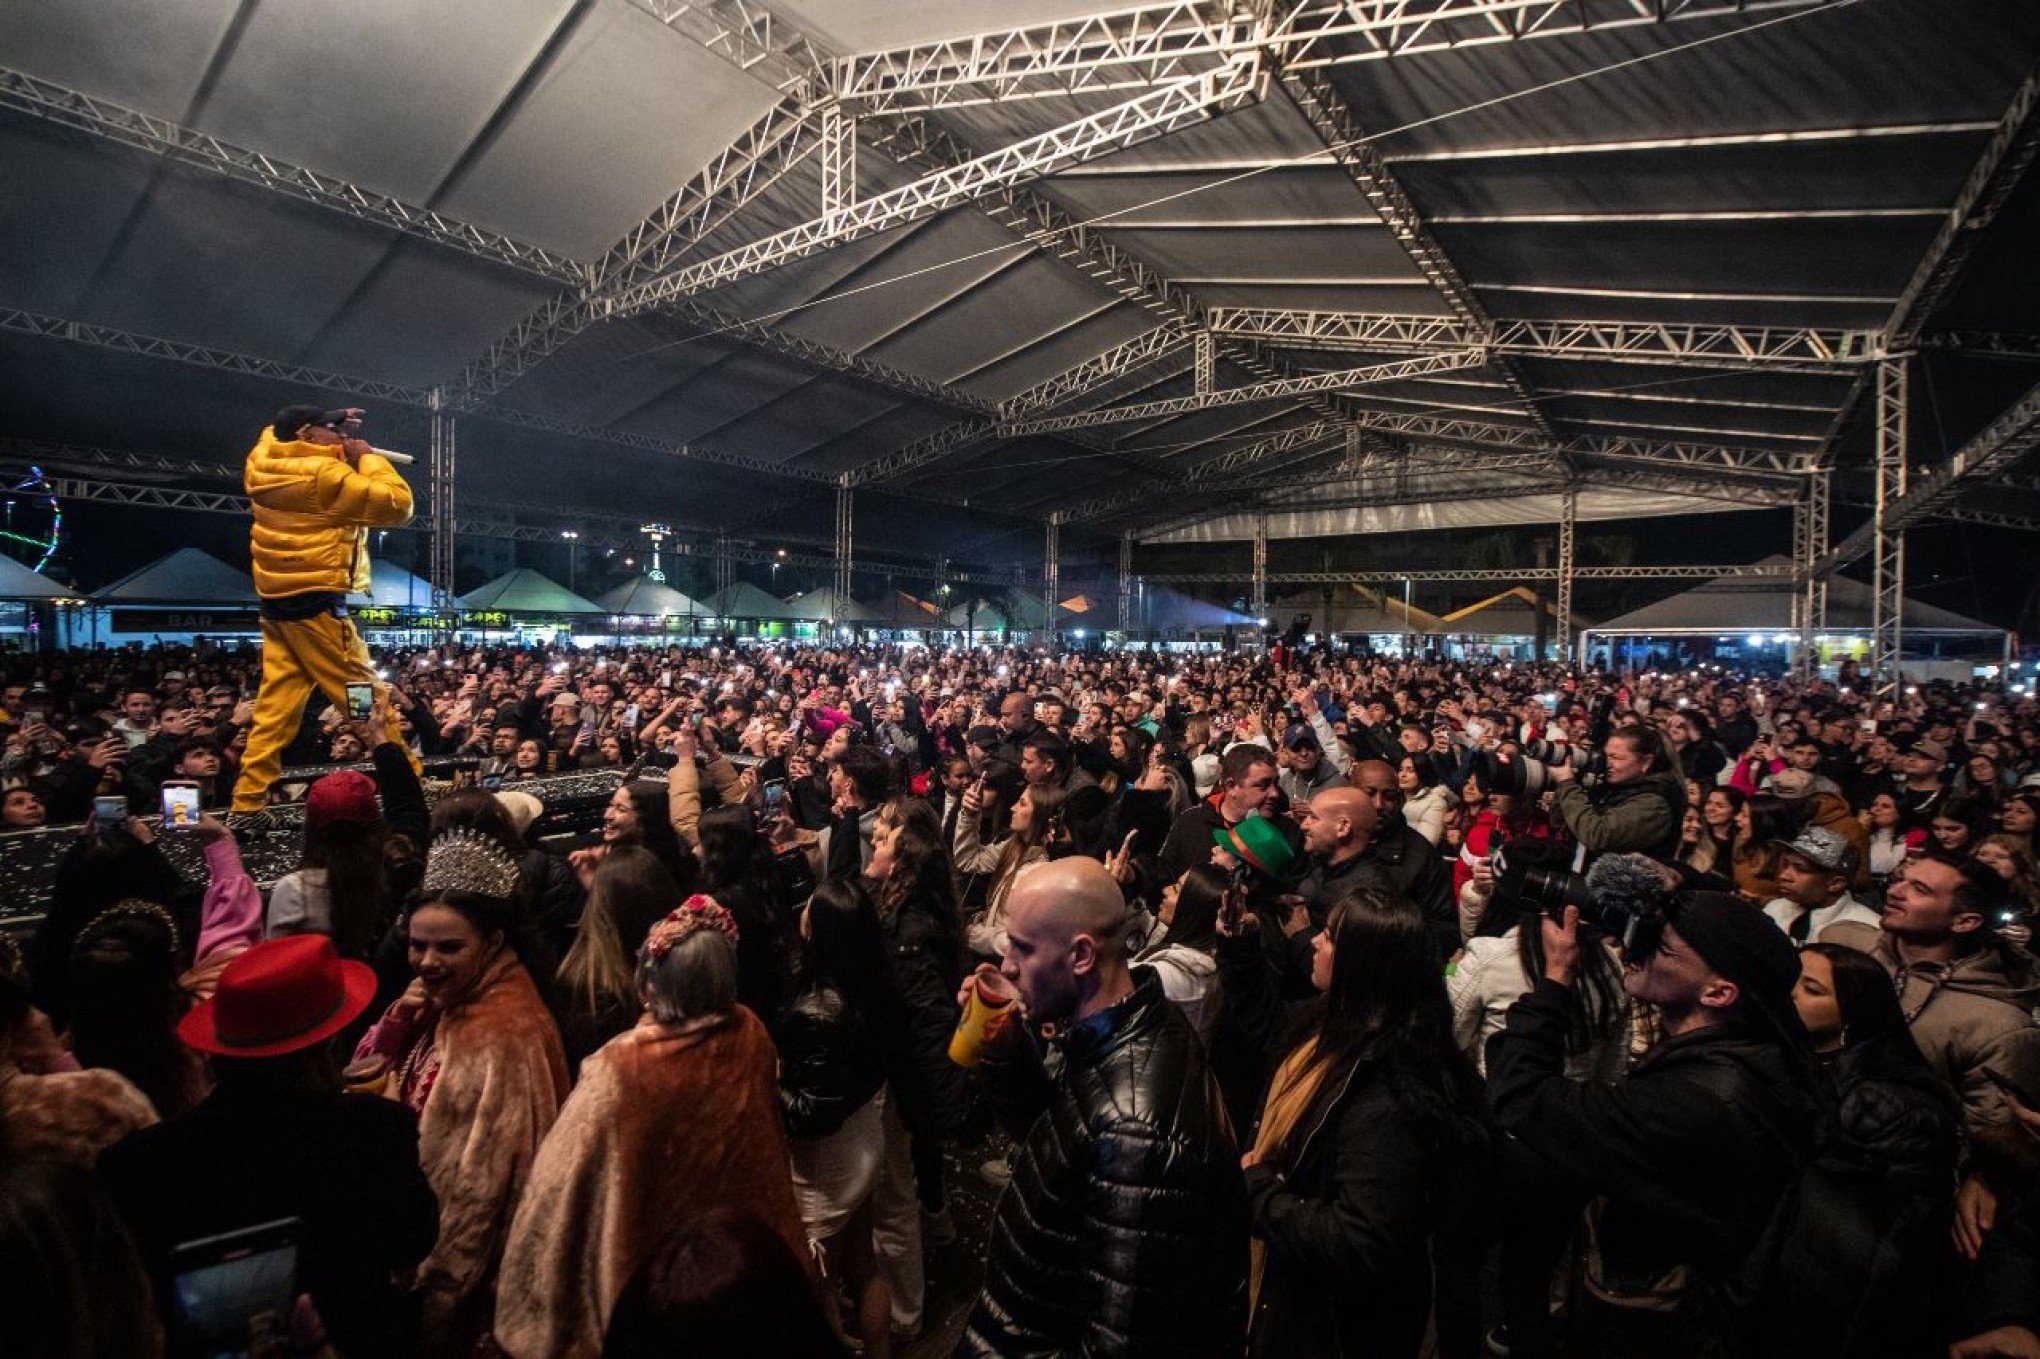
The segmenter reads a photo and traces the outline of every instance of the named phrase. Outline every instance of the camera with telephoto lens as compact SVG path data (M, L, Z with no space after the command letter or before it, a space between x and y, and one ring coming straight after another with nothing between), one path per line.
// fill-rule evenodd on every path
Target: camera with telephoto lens
M1673 891L1658 866L1645 856L1633 854L1605 854L1596 859L1586 874L1527 862L1521 846L1513 863L1508 846L1496 858L1497 891L1512 897L1527 907L1562 921L1566 906L1578 910L1580 922L1618 941L1626 958L1635 961L1655 952L1659 944Z
M1600 749L1544 740L1524 742L1517 750L1505 753L1482 753L1476 766L1483 790L1533 800L1553 787L1552 768L1562 766L1569 767L1583 785L1590 785L1606 773L1605 757Z

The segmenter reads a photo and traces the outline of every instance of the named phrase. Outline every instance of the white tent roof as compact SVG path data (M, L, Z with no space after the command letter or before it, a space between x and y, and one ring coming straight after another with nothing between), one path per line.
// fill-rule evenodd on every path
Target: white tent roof
M596 597L595 601L604 611L618 615L653 617L707 614L709 608L663 582L653 581L643 576L637 576Z
M1720 577L1659 602L1609 620L1589 630L1604 635L1688 635L1793 631L1793 589L1789 579ZM1902 630L1907 635L2001 636L2005 629L1909 598L1903 603ZM1867 632L1872 626L1872 590L1862 583L1837 574L1828 584L1827 632ZM1789 564L1784 556L1773 555L1761 565Z
M784 603L746 581L738 580L702 602L709 613L717 617L760 620L790 620L796 617Z
M839 623L868 623L881 621L881 616L875 611L851 598L838 596L833 587L824 587L791 597L784 605L789 617L812 621Z
M389 608L429 608L434 600L429 582L400 566L382 559L371 559L371 585L367 595L349 595L349 603Z
M529 614L596 613L605 612L598 606L531 568L517 568L459 597L458 604L465 609L490 609Z
M1321 633L1426 634L1451 631L1440 618L1420 608L1405 609L1403 601L1361 585L1345 583L1300 590L1270 603L1269 616L1272 623L1285 628L1296 614L1311 614L1310 630Z
M0 600L15 601L46 601L64 598L77 598L78 593L0 553Z
M258 601L252 578L198 549L186 546L96 591L91 598L98 604L255 605Z

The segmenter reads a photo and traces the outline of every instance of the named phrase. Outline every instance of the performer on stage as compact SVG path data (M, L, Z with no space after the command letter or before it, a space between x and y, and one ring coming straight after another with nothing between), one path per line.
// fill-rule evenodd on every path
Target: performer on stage
M314 687L345 711L347 684L372 685L378 698L386 695L366 647L347 615L345 597L369 588L368 532L408 524L413 514L413 492L390 462L357 437L364 411L296 405L281 410L247 457L243 482L253 503L252 558L261 615L263 670L252 727L232 805L234 814L260 812L281 769L282 753L296 734L306 701ZM396 719L389 716L390 738L402 743Z

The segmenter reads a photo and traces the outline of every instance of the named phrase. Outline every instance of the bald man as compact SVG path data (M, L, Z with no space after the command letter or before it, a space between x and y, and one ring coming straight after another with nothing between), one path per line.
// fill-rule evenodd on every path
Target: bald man
M1458 919L1451 892L1451 876L1436 848L1401 818L1401 798L1391 766L1379 759L1356 762L1351 774L1352 787L1327 790L1316 795L1302 814L1306 847L1315 862L1298 889L1320 921L1335 903L1356 885L1369 885L1396 893L1418 905L1424 913L1443 962L1460 946Z
M1127 964L1125 903L1111 873L1094 859L1068 858L1032 868L1017 881L1009 897L1008 946L999 968L980 967L978 982L1020 1002L1027 1019L989 1049L982 1069L988 1096L1019 1145L997 1215L984 1289L955 1352L958 1356L1151 1355L1179 1359L1238 1355L1245 1335L1248 1215L1238 1155L1196 1032L1166 997L1154 969ZM1051 1078L1033 1030L1053 1021L1064 1060Z

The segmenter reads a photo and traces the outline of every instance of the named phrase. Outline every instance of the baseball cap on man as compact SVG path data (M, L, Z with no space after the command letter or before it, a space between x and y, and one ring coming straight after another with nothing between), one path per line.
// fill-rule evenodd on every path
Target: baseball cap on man
M1787 852L1799 855L1820 870L1830 873L1852 873L1855 866L1856 854L1854 846L1841 834L1826 827L1812 826L1804 829L1791 839L1772 840L1772 845Z
M1939 764L1945 764L1949 757L1947 746L1942 742L1929 738L1920 738L1913 741L1905 748L1904 753L1909 755L1916 754L1927 756Z
M1815 790L1815 777L1811 772L1794 768L1776 771L1770 776L1767 787L1772 794L1787 800L1800 800L1811 796Z
M1293 752L1322 749L1319 740L1310 726L1299 723L1293 723L1284 732L1282 739L1284 745Z

